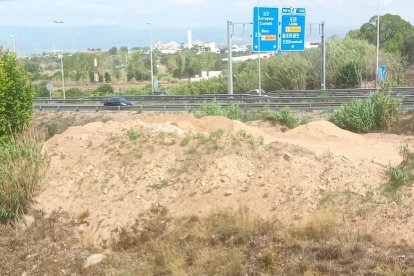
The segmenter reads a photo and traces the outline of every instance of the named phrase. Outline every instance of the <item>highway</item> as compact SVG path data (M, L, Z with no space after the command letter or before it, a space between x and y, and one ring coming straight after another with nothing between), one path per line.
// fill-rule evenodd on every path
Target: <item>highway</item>
M133 102L133 107L107 107L103 106L103 102L107 97L66 98L66 100L60 99L36 98L33 107L35 110L56 111L102 111L106 110L113 111L195 111L200 110L201 106L206 103L214 100L223 107L231 105L239 106L243 110L259 110L267 107L273 109L279 109L284 107L288 107L293 110L307 111L330 110L354 99L367 99L373 91L372 89L345 89L341 90L334 90L278 91L268 93L264 96L241 94L236 94L232 95L222 94L186 95L162 96L121 96ZM404 99L402 109L414 109L414 88L396 88L391 92L395 96L400 96Z

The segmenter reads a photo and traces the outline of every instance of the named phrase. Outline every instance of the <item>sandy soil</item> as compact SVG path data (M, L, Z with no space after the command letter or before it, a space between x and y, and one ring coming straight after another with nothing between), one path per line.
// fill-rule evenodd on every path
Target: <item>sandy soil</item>
M212 211L246 206L263 218L276 218L287 224L293 224L322 209L334 209L349 227L357 231L369 231L384 238L385 243L414 245L413 190L406 190L400 205L393 203L382 195L382 187L387 183L386 168L387 164L400 162L399 147L407 143L412 144L414 137L383 134L359 135L340 129L327 121L316 121L283 133L280 127L264 122L254 122L246 124L221 117L194 118L190 115L145 114L114 113L105 115L105 120L71 128L47 141L45 146L51 157L51 167L35 208L43 210L48 214L58 211L68 212L72 218L84 222L77 225L78 234L85 244L103 246L117 238L117 233L124 227L131 227L136 219L148 212L155 205L165 206L174 215L207 214ZM215 139L210 133L219 129L225 130L223 136ZM130 138L133 131L137 136L135 140ZM259 145L261 137L265 143Z

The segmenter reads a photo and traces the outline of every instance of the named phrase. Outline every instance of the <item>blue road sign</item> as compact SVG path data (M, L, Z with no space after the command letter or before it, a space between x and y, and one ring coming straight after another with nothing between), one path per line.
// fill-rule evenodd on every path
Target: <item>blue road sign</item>
M303 8L282 8L281 33L281 51L303 51L305 48L305 22L306 10Z
M386 65L381 65L383 66L379 66L378 71L378 82L380 83L384 81L386 81L387 77L387 74Z
M259 7L254 7L253 34L253 52L272 52L278 50L278 43L279 37L278 38L279 30L278 32L279 25L279 8Z

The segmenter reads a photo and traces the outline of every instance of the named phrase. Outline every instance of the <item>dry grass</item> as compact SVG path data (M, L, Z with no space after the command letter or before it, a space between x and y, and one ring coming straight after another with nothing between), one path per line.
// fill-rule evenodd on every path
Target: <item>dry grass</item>
M22 136L0 144L0 222L9 221L17 218L28 209L28 205L39 190L49 164L49 159L47 155L44 151L41 145L37 140L37 136L33 134L26 134Z
M113 245L128 252L134 251L140 263L133 266L124 275L136 274L147 275L301 275L335 275L352 274L359 275L370 272L382 275L409 275L409 263L397 263L398 257L402 249L377 248L372 239L366 239L355 233L342 231L334 212L319 213L293 227L281 226L277 220L266 221L256 218L246 207L235 211L224 211L212 212L205 217L194 216L172 219L165 212L160 215L155 215L132 230L121 232L121 240Z

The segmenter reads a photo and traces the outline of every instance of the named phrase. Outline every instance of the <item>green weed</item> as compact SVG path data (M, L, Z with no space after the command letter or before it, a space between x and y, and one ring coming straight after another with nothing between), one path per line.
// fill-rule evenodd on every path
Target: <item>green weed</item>
M135 140L141 137L142 135L141 133L131 128L130 128L127 133L130 140Z

